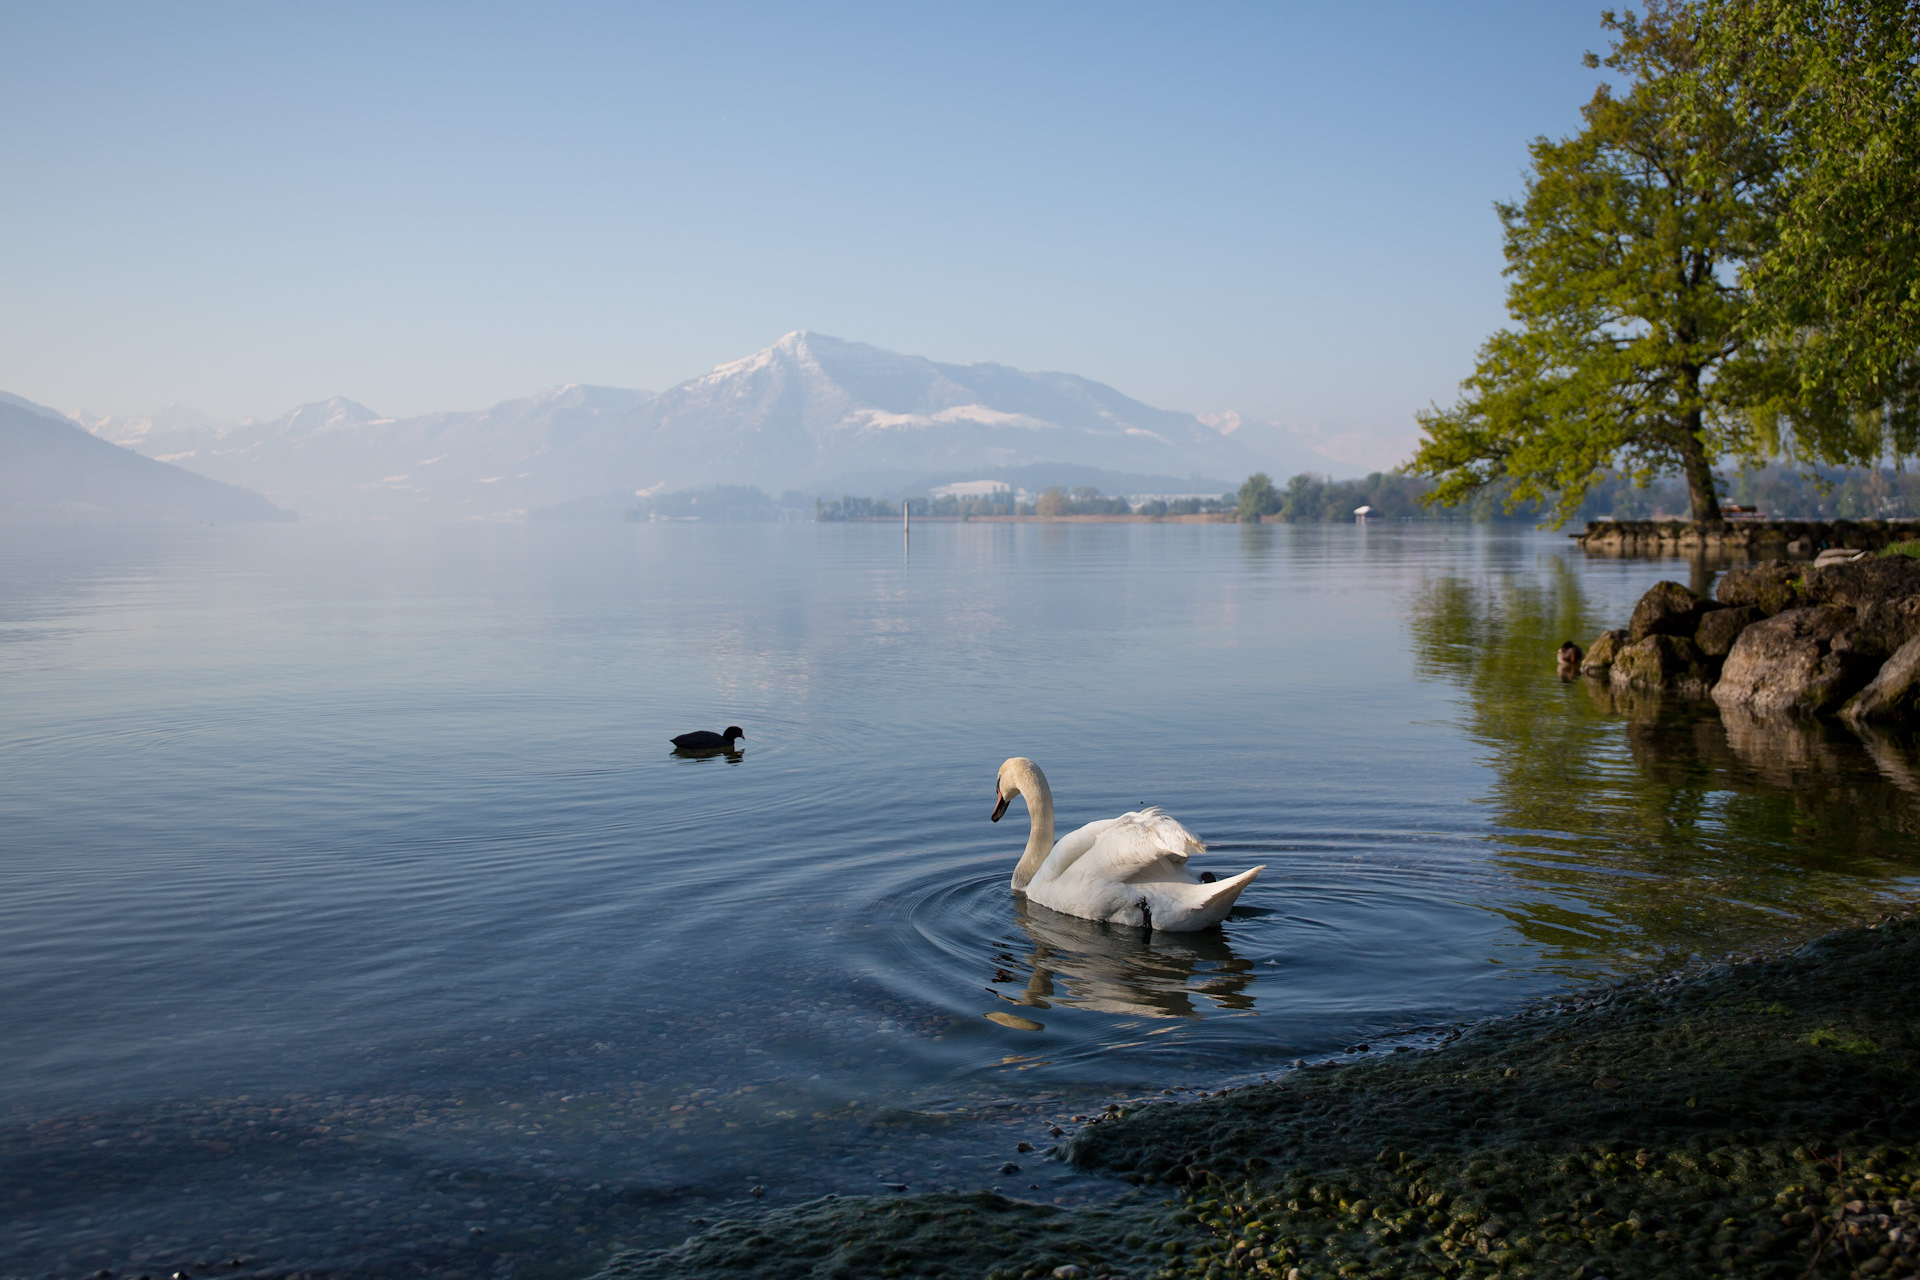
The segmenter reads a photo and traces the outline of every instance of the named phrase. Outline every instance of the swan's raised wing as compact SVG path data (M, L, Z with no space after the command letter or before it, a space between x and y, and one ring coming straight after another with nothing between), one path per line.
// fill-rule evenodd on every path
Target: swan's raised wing
M1171 816L1156 807L1122 815L1105 826L1079 861L1080 872L1123 883L1162 872L1178 871L1192 854L1205 852L1202 842Z
M1050 880L1058 876L1077 860L1093 848L1101 834L1121 819L1106 819L1092 822L1058 839L1034 878L1038 881Z

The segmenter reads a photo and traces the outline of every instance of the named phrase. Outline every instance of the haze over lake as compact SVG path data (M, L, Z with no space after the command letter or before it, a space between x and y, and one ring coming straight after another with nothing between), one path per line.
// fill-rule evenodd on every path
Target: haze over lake
M1745 944L1854 919L1912 885L1913 796L1893 783L1902 756L1838 733L1732 737L1709 708L1618 716L1552 676L1553 646L1619 622L1646 586L1687 566L1583 559L1562 536L1455 526L999 525L886 525L19 527L1 545L0 985L10 1025L0 1056L8 1207L0 1271L30 1275L221 1262L371 1275L578 1274L616 1244L663 1243L760 1186L767 1204L814 1194L979 1186L1062 1200L1130 1193L1014 1150L1112 1099L1266 1073L1365 1043L1374 1053L1595 980L1698 962ZM1048 770L1064 826L1160 803L1209 843L1207 870L1268 866L1221 933L1183 937L1092 925L1015 904L1006 880L1026 834L1023 808L990 825L995 767L1016 753ZM669 735L743 725L740 758L676 759Z

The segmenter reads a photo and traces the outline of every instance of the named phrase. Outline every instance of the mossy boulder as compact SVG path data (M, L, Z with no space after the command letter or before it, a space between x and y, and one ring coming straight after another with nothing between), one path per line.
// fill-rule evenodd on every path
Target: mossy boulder
M1581 666L1582 675L1605 676L1620 649L1630 642L1629 632L1624 629L1610 629L1601 633L1588 648Z
M1731 606L1751 605L1760 609L1763 614L1770 616L1806 603L1802 590L1802 576L1806 569L1805 564L1782 560L1772 560L1730 570L1720 579L1715 595L1721 603Z
M1670 634L1651 634L1619 651L1612 664L1609 679L1615 685L1694 697L1707 696L1719 664L1704 654L1691 638Z
M1636 643L1654 635L1693 637L1704 613L1721 606L1699 596L1683 585L1673 581L1662 581L1646 592L1634 608L1628 628L1631 640Z

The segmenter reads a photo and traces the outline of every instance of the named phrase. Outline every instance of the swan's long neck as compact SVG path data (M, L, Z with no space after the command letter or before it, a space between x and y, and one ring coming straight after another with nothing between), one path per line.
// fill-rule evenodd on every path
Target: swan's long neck
M1023 891L1042 865L1054 845L1054 803L1047 780L1037 767L1029 763L1016 773L1012 779L1027 802L1031 825L1027 845L1012 877L1012 889Z

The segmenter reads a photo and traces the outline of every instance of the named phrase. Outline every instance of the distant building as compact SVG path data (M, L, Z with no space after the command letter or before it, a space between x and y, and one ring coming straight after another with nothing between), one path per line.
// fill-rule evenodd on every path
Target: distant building
M980 498L1012 493L1012 487L1008 482L997 480L975 480L933 487L929 492L931 497Z

